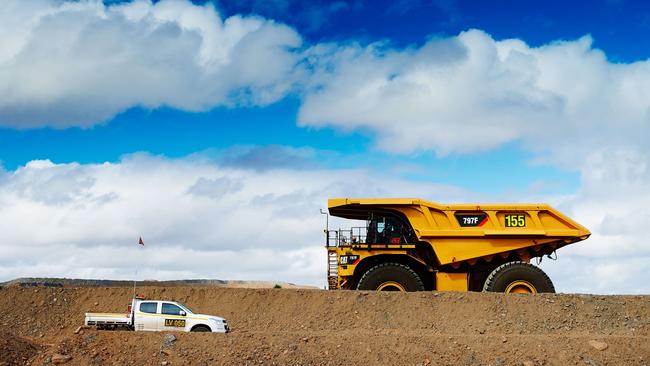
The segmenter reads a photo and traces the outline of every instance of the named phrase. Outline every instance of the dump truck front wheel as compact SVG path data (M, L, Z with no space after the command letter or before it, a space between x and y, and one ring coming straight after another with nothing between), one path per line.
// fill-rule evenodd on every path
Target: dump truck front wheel
M412 269L404 264L396 263L382 263L372 267L365 272L359 281L357 287L358 290L394 291L423 291L425 288L422 280L418 274Z
M541 270L540 268L529 263L518 261L504 263L492 271L484 283L483 291L514 293L555 293L554 285L546 273Z

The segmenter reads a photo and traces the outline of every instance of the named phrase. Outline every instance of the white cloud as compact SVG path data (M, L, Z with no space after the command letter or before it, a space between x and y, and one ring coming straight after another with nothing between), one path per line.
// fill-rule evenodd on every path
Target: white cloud
M561 197L535 197L526 201L554 201L564 211L592 230L593 236L585 242L559 250L560 262L543 262L561 291L624 292L648 292L650 280L650 245L643 229L650 219L647 208L650 204L650 150L646 141L650 135L650 60L621 64L609 62L602 51L592 48L592 40L589 36L573 41L554 42L540 47L531 47L517 39L496 41L483 31L470 30L455 37L430 40L422 46L398 50L381 43L367 45L318 45L307 50L315 75L300 110L299 122L303 126L327 126L339 129L371 131L376 137L378 147L387 151L401 153L435 150L439 155L476 152L493 149L515 141L521 149L536 153L535 162L580 172L582 185L577 192Z
M15 171L5 172L0 180L0 259L0 281L22 276L58 276L125 279L132 278L137 267L139 278L170 279L202 277L232 279L280 280L323 286L326 272L322 231L324 220L318 209L326 207L326 198L335 196L418 197L445 202L477 202L494 201L503 197L480 195L444 185L389 179L378 173L359 170L299 169L224 166L202 156L173 160L137 153L112 164L57 164L47 161L33 161ZM631 153L626 156L603 154L585 174L583 187L576 195L557 197L521 197L521 201L549 201L593 231L591 239L559 250L557 263L545 259L541 266L549 272L559 291L570 292L625 293L649 291L650 251L643 229L648 219L647 208L650 203L650 188L647 168L638 166L645 158ZM599 178L598 166L608 170L619 169L616 178L617 192ZM344 221L332 219L331 227L346 226ZM144 248L137 246L137 238L142 235L146 244ZM291 156L296 151L288 149L283 153ZM283 154L279 147L274 147L276 154Z
M395 152L436 150L440 154L484 151L515 141L555 162L571 166L575 161L565 158L579 151L582 156L595 144L644 144L643 137L650 134L650 61L622 64L610 63L603 52L592 47L591 37L532 47L517 39L497 41L481 30L471 30L454 37L431 39L421 46L398 49L381 42L364 46L346 43L318 44L300 51L301 37L293 28L259 17L232 16L224 20L211 4L199 6L187 1L162 1L154 4L144 0L106 6L100 1L66 2L41 0L36 2L7 1L0 5L0 36L7 41L0 54L0 125L20 128L92 126L136 105L151 108L166 106L192 111L202 111L221 105L269 104L294 91L303 97L298 119L300 125L372 132L380 149Z
M380 43L365 46L353 45L317 45L307 52L316 71L310 91L306 93L299 117L302 126L329 126L345 130L364 129L375 133L380 148L394 152L434 150L441 154L474 152L491 149L513 141L522 141L527 150L558 152L552 157L558 161L566 158L566 152L585 152L597 144L625 146L631 142L640 143L650 134L650 60L623 65L609 62L602 51L592 48L590 36L571 41L557 42L534 48L517 39L496 41L483 31L471 30L454 37L430 40L420 47L394 49Z
M281 168L263 170L220 165L200 156L178 160L171 160L137 153L113 164L56 164L49 161L33 161L15 171L5 173L0 183L0 232L4 233L0 245L0 280L23 276L47 276L131 278L137 266L141 278L169 279L202 277L236 279L282 280L318 285L325 284L325 254L323 233L324 219L318 209L326 207L328 197L364 195L391 196L425 195L434 191L438 197L456 201L467 192L443 185L408 182L380 177L362 170L300 170ZM143 236L146 244L144 249L136 245L139 236ZM275 146L275 154L282 154L282 150ZM293 150L289 149L285 153L291 156Z
M234 16L224 20L210 4L199 6L186 1L136 2L107 6L100 1L10 1L0 3L0 125L18 128L92 126L134 106L153 108L165 105L193 112L221 105L270 103L295 90L303 97L298 120L301 126L371 131L381 149L397 153L436 150L440 155L488 150L516 141L522 149L538 153L538 160L581 173L581 189L570 196L530 198L554 203L595 233L588 241L560 250L560 262L544 263L561 291L649 292L650 248L644 230L650 216L650 148L650 61L615 64L593 46L590 37L532 47L517 39L497 41L481 30L470 30L455 37L431 39L422 46L395 50L386 44L319 44L296 52L302 38L291 28L262 18ZM13 172L0 171L0 279L32 274L126 278L131 275L131 254L150 277L235 277L285 280L322 284L324 270L321 245L321 218L318 212L329 196L419 196L441 201L477 200L477 195L441 185L387 179L377 171L317 169L309 160L314 151L271 146L261 149L245 147L228 152L214 163L199 156L175 161L137 154L115 164L59 164L36 160ZM181 258L175 265L162 255L152 255L153 246ZM148 252L139 254L132 242L144 234ZM277 261L267 260L275 252Z
M0 36L6 41L0 51L0 125L19 128L89 126L109 119L118 113L135 106L150 108L168 106L190 111L203 111L218 105L268 104L284 96L292 85L291 72L298 58L292 49L301 45L301 37L289 27L262 18L233 16L223 20L210 3L200 6L187 1L161 1L154 4L145 0L107 6L98 0L75 2L46 1L32 2L9 0L0 4Z
M645 230L650 220L650 213L647 209L650 205L650 154L632 146L624 149L620 148L594 147L594 152L584 157L585 161L581 167L581 187L575 195L565 197L558 203L558 208L573 217L593 232L589 240L558 250L559 261L546 263L546 267L554 279L560 278L564 282L572 284L567 289L584 292L611 293L648 293L650 289L650 242Z

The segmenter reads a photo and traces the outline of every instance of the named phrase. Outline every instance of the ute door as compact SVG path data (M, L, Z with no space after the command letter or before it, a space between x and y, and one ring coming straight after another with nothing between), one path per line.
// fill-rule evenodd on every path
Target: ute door
M162 302L161 312L161 316L160 320L159 325L162 330L171 331L185 331L188 324L185 310L173 303L166 302Z
M159 304L157 301L143 301L138 304L137 311L135 315L135 330L156 331L161 330L159 327L159 316L158 312Z

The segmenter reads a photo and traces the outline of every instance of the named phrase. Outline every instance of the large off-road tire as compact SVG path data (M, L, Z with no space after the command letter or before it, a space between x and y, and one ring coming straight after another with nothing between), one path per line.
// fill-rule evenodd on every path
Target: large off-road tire
M425 289L421 278L416 272L406 265L398 263L388 263L377 264L364 273L358 283L357 288L359 290L394 291L422 291Z
M211 331L209 327L202 325L197 325L191 329L191 332L209 332Z
M555 293L554 285L546 273L541 270L540 268L529 263L518 261L504 263L492 271L484 283L483 291L514 293Z

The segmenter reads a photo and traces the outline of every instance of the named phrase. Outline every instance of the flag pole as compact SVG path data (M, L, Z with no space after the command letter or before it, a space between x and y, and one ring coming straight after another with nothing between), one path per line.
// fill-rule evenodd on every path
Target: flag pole
M136 290L137 274L138 272L137 267L136 265L135 271L133 289L133 298L136 298ZM144 247L144 242L141 236L139 239L138 244Z

